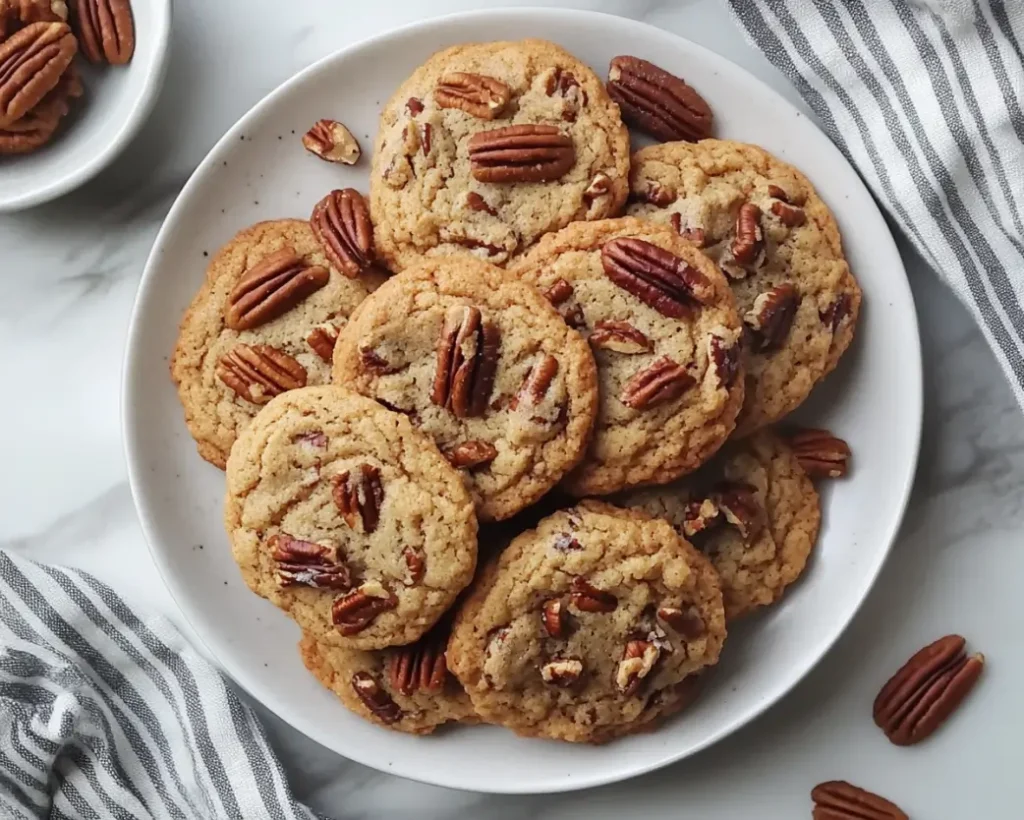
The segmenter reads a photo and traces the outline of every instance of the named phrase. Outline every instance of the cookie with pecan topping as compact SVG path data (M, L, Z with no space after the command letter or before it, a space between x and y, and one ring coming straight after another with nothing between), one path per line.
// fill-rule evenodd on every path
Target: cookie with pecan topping
M787 587L802 575L817 538L821 519L820 498L792 448L773 432L766 430L730 444L706 467L675 484L628 493L615 499L621 504L667 520L709 558L721 577L727 618L733 620L779 599Z
M334 380L405 414L421 430L429 435L463 476L482 521L502 520L529 506L551 489L583 456L597 410L597 384L594 361L584 338L567 326L540 293L494 266L467 257L427 260L390 279L360 306L340 335L334 355Z
M414 429L407 418L340 387L323 385L294 390L274 398L241 433L228 460L225 523L235 559L248 586L289 614L313 638L327 646L366 650L408 644L420 639L441 617L474 576L477 552L477 525L472 503L460 479L427 436Z
M632 155L630 215L668 224L711 256L729 277L745 327L746 397L736 434L744 435L778 420L800 405L817 383L833 370L853 339L862 294L844 256L836 220L803 174L757 146L708 138L698 143L676 142L647 147Z
M712 262L669 228L628 218L574 224L545 238L511 267L509 272L541 290L571 325L587 338L597 360L600 388L600 409L595 434L585 459L564 482L564 489L577 496L611 493L636 484L667 482L698 467L714 453L732 431L744 395L739 352L740 322L727 281Z
M586 501L575 507L552 515L516 538L484 572L457 613L448 651L448 666L462 683L481 719L506 726L522 735L547 737L576 742L602 742L647 728L688 703L689 677L717 663L726 632L721 590L712 565L665 522L596 501Z
M622 211L628 188L629 138L618 111L595 72L554 43L538 40L463 44L436 53L406 80L383 109L371 173L371 202L377 249L391 269L398 271L424 256L472 256L501 266L546 234L575 220L612 217Z
M334 343L339 331L355 308L384 278L378 271L366 270L353 280L334 267L308 222L291 219L263 222L241 231L216 254L208 266L205 280L183 318L170 367L185 413L186 422L202 458L223 469L235 438L262 406L287 389L329 382Z

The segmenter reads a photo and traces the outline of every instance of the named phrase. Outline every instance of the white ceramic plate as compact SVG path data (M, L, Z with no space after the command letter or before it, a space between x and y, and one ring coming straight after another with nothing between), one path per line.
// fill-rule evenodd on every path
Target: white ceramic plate
M750 721L795 685L835 642L870 589L897 531L914 475L921 424L921 361L914 306L897 249L867 190L836 148L784 99L741 69L697 45L645 25L595 13L534 9L470 13L409 27L351 47L310 67L267 97L230 130L199 167L168 216L144 273L130 331L124 386L125 435L132 488L154 559L187 618L229 675L287 722L331 749L380 770L444 786L495 792L540 792L582 788L633 776L692 754ZM221 522L224 476L197 456L166 368L180 316L203 278L205 258L241 228L264 218L305 215L329 189L349 185L367 190L367 161L352 169L325 165L302 150L298 137L319 117L338 116L369 146L381 104L412 69L436 49L459 42L492 39L496 32L507 38L547 37L585 59L603 76L610 58L627 49L685 77L708 98L715 111L718 136L757 142L802 168L837 214L851 263L866 297L856 343L837 372L818 391L802 415L845 435L856 451L853 477L824 488L825 520L821 541L805 578L777 607L733 630L712 684L693 707L659 730L594 748L519 738L495 727L459 728L422 739L384 730L352 716L306 672L295 650L300 632L293 622L247 590L231 558Z
M110 163L135 135L152 110L164 78L171 25L171 0L132 0L136 34L136 48L132 61L126 66L93 66L80 56L76 59L82 75L85 93L73 106L70 114L51 143L40 150L24 156L0 157L0 213L21 210L56 198L85 183Z

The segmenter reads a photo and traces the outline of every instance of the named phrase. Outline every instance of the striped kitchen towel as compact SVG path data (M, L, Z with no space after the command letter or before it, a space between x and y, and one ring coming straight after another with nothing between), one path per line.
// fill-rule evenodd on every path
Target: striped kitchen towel
M833 140L857 168L893 220L920 253L972 311L1011 382L1018 401L1024 406L1024 85L1024 2L1015 0L728 0L734 15L756 47L791 80Z
M165 618L135 613L107 587L84 573L39 565L0 551L0 816L5 820L54 819L134 820L176 818L180 820L310 820L318 816L292 799L281 766L270 749L257 718L226 685L219 673L195 652Z

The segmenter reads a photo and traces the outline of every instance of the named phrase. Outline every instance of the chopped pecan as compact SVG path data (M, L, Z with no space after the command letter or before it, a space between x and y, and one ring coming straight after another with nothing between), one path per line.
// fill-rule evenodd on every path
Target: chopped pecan
M691 538L720 524L722 519L718 505L710 498L691 500L686 505L682 527L684 537Z
M241 397L255 404L264 404L283 392L305 386L307 379L307 371L297 360L280 350L268 345L250 345L239 344L219 360L215 373L219 380Z
M584 669L582 662L576 658L556 658L541 667L541 677L544 682L559 686L566 687L574 685L581 677Z
M885 733L891 742L897 745L912 745L924 740L940 727L958 707L974 686L983 670L984 657L980 654L968 656L965 651L965 639L958 635L947 635L917 652L884 686L875 700L873 708L874 721Z
M374 258L373 228L368 208L362 195L356 189L349 188L341 190L333 190L314 207L310 220L311 226L330 263L348 278L355 278L370 266Z
M541 358L532 366L514 400L513 405L515 409L523 408L528 409L539 406L544 399L551 384L558 372L559 366L558 360L549 354L543 354Z
M657 610L657 617L668 626L688 641L693 641L702 637L706 632L706 626L702 617L696 607L691 606L685 609L674 606L663 606Z
M675 400L696 384L696 380L683 366L678 364L668 357L661 357L647 368L638 372L627 381L620 396L620 400L626 405L637 410L643 410L660 403Z
M433 126L429 123L421 123L419 126L419 134L420 146L424 155L429 155L432 145Z
M741 206L738 212L735 227L735 236L731 246L732 258L740 265L747 268L757 267L761 264L764 248L764 235L761 223L761 210L755 203L745 202Z
M744 315L744 323L749 329L754 352L770 352L782 347L793 323L799 303L799 293L794 285L786 283L758 295L755 299L751 309Z
M752 486L736 482L723 482L717 485L710 498L721 512L727 522L736 528L744 539L748 540L760 530L764 522L764 512L756 497L756 489Z
M790 198L786 191L781 187L775 184L770 183L767 187L767 191L769 196L780 200L786 203L790 203Z
M299 444L304 448L312 452L322 452L326 450L328 445L328 437L321 431L315 431L301 434L293 436L292 441Z
M660 649L652 643L644 640L629 640L626 645L623 657L617 667L615 677L616 686L622 694L628 697L634 695L639 689L643 681L651 672L660 656Z
M586 612L607 613L615 610L618 603L616 596L609 592L598 589L578 575L573 579L571 597L572 602L578 610Z
M740 367L740 348L738 344L729 341L713 333L709 339L709 355L718 376L720 386L728 389L734 383Z
M406 569L406 576L403 582L406 586L413 586L419 583L422 579L425 573L425 560L422 554L411 547L405 547L402 552L402 556Z
M572 73L556 67L545 80L545 90L548 97L557 94L565 100L561 119L568 122L575 122L580 112L588 103L588 96Z
M790 435L789 443L798 461L811 479L844 477L848 472L851 449L845 441L822 429L803 428Z
M706 234L703 228L697 227L683 227L681 214L672 214L671 221L672 226L681 237L692 243L699 248L706 248Z
M469 207L473 210L487 213L492 216L497 216L497 211L491 206L487 202L480 194L474 191L469 191L466 196L466 200Z
M815 805L813 811L813 820L909 820L908 816L893 803L879 796L844 781L829 781L818 785L810 792Z
M562 552L568 552L580 550L582 546L575 537L568 533L563 533L558 534L552 543L553 548Z
M414 117L421 113L424 109L423 101L415 97L410 97L407 101L405 107L410 116Z
M369 534L375 531L379 522L380 509L384 498L384 492L378 467L364 463L353 471L345 471L335 476L332 481L332 493L336 506L349 527L355 530L359 522L363 533Z
M403 714L401 709L370 673L361 670L353 675L351 681L352 686L357 695L367 708L380 720L386 724L392 724L400 720Z
M695 303L705 303L715 298L716 293L713 283L702 273L679 257L655 245L637 238L618 238L605 243L602 249L602 264L605 273L611 281L660 313L671 318L681 318L689 316Z
M562 133L555 126L522 124L477 133L469 139L468 148L472 175L477 181L489 183L545 182L559 179L575 165L575 148L572 138Z
M771 207L772 212L782 223L788 227L798 227L804 225L806 221L806 214L804 210L781 201L777 200L772 202Z
M486 465L493 461L498 455L497 449L490 443L478 440L473 440L459 443L445 454L447 460L456 468L472 469Z
M583 194L584 201L589 204L594 200L609 193L612 187L612 181L610 177L603 173L598 173Z
M653 344L647 336L627 322L619 321L600 321L595 324L595 329L590 335L588 340L592 347L609 350L629 355L650 352L653 348Z
M317 121L302 137L303 146L311 153L328 162L350 165L356 164L361 156L361 148L356 138L344 124L336 120L324 118Z
M457 305L448 310L437 345L437 363L431 397L432 403L450 410L458 419L483 415L490 400L500 349L500 331L494 323L483 320L480 310L475 307Z
M333 353L339 334L337 328L330 324L325 324L316 327L308 334L306 341L309 347L325 362L330 363L333 358Z
M31 24L16 32L0 44L0 130L13 124L31 111L57 86L77 51L77 42L68 25L61 22L39 22Z
M551 304L557 306L568 300L573 294L574 290L573 287L567 280L560 278L553 283L552 286L545 291L545 296Z
M844 320L850 315L852 307L852 299L849 293L844 292L823 311L819 311L819 317L823 324L830 327L834 334Z
M268 542L273 559L278 563L277 576L279 585L283 587L301 585L324 589L347 590L351 588L351 574L348 567L334 560L332 549L316 543L297 539L284 533L278 533L270 537Z
M654 180L647 180L642 187L634 191L633 196L637 201L649 203L658 207L665 207L675 202L678 197L676 190L672 187L668 185L664 185Z
M645 60L630 56L618 56L612 59L609 70L608 91L613 100L620 105L623 118L627 123L663 141L687 140L696 141L710 136L713 122L711 109L701 95L681 79Z
M229 294L225 316L225 323L229 328L239 331L252 329L279 317L328 283L329 273L325 267L308 265L293 249L286 247L264 258L245 273Z
M557 599L550 599L544 603L542 611L542 620L544 628L550 637L557 639L564 637L566 630L564 607L561 600Z
M360 365L363 370L379 375L386 375L396 373L403 368L392 364L372 347L360 346L359 349Z
M362 632L383 612L393 609L397 604L395 597L379 582L366 582L354 590L336 599L332 606L332 620L343 636L351 636Z
M386 666L389 682L392 688L409 697L417 691L430 693L443 691L447 677L446 648L446 632L436 634L432 631L415 643L388 651Z
M478 74L455 72L443 76L434 91L434 99L440 107L459 109L475 117L488 120L496 119L504 110L511 99L511 89L507 84L495 78Z

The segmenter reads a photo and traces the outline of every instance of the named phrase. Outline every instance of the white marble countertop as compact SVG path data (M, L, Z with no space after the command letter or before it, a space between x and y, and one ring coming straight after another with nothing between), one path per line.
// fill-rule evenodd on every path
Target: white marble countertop
M622 815L661 818L810 817L809 788L824 779L845 778L895 799L915 818L1020 818L1024 797L1017 737L1024 722L1024 633L1013 627L1024 565L1024 420L980 335L965 312L917 260L907 255L925 343L926 433L913 501L892 557L854 624L820 666L779 705L752 725L697 757L629 783L563 796L491 797L432 788L371 771L328 752L260 710L300 799L337 818L609 818ZM152 120L120 160L96 181L60 202L0 220L0 382L4 399L0 404L0 548L88 569L135 602L159 608L187 630L149 558L130 498L122 452L118 403L125 329L141 269L161 221L192 169L225 130L264 94L313 60L367 36L419 18L486 5L470 0L398 0L375 4L314 0L177 0L169 78ZM888 744L871 722L870 705L879 685L914 649L951 630L965 634L990 662L976 693L947 729L919 748L900 750ZM796 101L795 92L744 40L715 0L581 0L561 2L502 3L598 9L640 19L701 42L748 68Z

